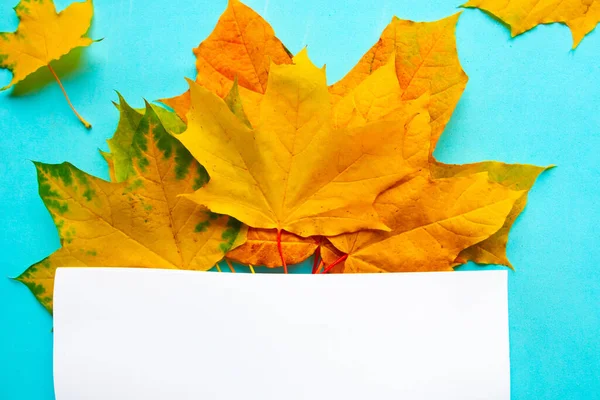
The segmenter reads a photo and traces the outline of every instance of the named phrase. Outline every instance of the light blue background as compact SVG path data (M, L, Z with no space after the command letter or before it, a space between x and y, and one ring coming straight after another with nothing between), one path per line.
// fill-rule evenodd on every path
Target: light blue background
M543 26L513 40L505 27L477 10L465 10L458 23L457 38L461 63L471 79L435 154L441 161L462 163L489 159L559 166L542 177L531 192L528 208L511 233L509 255L517 269L509 280L512 390L514 399L600 399L600 248L599 244L600 190L598 165L600 148L600 32L590 34L576 51L570 51L571 39L568 29L562 25ZM97 151L114 132L119 116L110 101L116 100L114 88L139 107L143 97L151 100L181 93L187 87L183 77L196 77L192 50L212 29L227 0L95 0L96 16L91 36L106 39L83 51L76 71L63 74L63 81L77 108L95 127L87 132L74 117L46 70L35 77L47 85L32 91L25 85L0 96L0 400L52 400L52 320L24 286L3 277L16 275L60 246L52 222L37 194L36 176L30 160L57 163L67 160L90 173L107 178L107 168ZM392 15L415 20L436 20L455 13L460 0L248 0L249 4L272 23L281 40L295 53L306 45L316 64L326 64L330 83L342 77L377 39ZM0 31L13 31L18 24L11 8L16 0L3 0L0 9ZM0 70L0 88L10 80L10 73ZM71 0L56 0L60 10Z

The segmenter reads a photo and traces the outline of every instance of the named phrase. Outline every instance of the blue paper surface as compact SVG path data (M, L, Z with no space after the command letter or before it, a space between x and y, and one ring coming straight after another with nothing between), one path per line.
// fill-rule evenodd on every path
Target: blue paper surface
M442 161L461 163L491 159L544 165L555 164L559 167L542 175L531 192L528 207L511 232L508 254L517 270L509 274L512 399L600 399L600 254L598 222L600 218L600 32L594 31L572 52L570 30L560 25L541 26L513 40L505 27L478 10L465 10L456 30L460 60L471 80L434 154ZM27 85L0 94L0 400L52 400L52 319L23 285L9 280L59 247L55 228L37 193L36 175L31 159L54 164L67 161L92 174L108 179L107 168L97 149L106 149L105 140L112 136L119 117L112 103L118 89L131 104L141 106L144 101L181 94L187 87L184 76L195 78L195 62L191 49L209 34L226 5L226 0L181 0L175 1L95 0L96 15L90 37L106 39L78 53L78 68L61 76L75 106L95 127L88 132L71 113L58 87L46 70L35 77L48 83L29 92ZM266 18L289 49L294 53L306 46L315 64L326 64L330 83L340 79L376 41L392 16L420 21L441 19L458 11L459 0L346 0L250 0L246 2ZM14 31L18 22L11 8L16 2L6 0L0 6L0 31ZM0 69L0 88L10 81L10 72ZM59 10L67 6L70 0L55 0ZM309 375L297 379L310 381Z

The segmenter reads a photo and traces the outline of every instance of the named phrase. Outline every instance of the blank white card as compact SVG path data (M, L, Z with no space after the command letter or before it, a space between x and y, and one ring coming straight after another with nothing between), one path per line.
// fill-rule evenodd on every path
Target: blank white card
M58 269L55 286L54 327L54 367L56 400L322 400L475 399L508 400L510 396L507 294L507 275L505 271L355 275L318 275L238 274L136 269L67 269Z

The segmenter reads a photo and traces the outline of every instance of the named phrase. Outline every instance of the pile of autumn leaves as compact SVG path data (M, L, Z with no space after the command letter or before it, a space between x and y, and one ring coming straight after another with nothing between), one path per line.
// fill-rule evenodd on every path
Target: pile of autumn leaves
M445 165L433 159L432 152L468 81L456 54L454 31L458 15L427 24L394 19L376 43L342 81L327 87L325 70L312 64L305 50L293 57L261 17L240 2L232 0L210 36L195 50L198 75L187 93L165 101L176 113L148 103L143 110L132 109L121 97L119 105L120 121L105 157L110 168L111 183L91 176L68 164L36 164L41 195L59 230L62 246L57 252L31 267L19 277L50 311L52 307L52 286L56 268L74 266L134 267L209 270L225 257L243 264L286 268L315 255L314 272L447 271L470 260L483 264L510 264L505 253L509 229L526 204L527 193L544 167L486 162L467 165Z

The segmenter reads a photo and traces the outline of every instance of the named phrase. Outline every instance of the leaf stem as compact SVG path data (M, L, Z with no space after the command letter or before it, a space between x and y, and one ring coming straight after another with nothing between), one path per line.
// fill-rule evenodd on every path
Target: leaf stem
M348 258L348 254L345 254L336 260L326 268L325 269L322 273L325 274L331 271L335 266L344 261Z
M284 269L284 273L287 274L288 272L287 266L283 253L281 241L281 233L282 233L281 229L278 229L277 236L277 245L279 253L282 263Z
M255 271L253 265L249 264L249 269L250 269L252 274L255 274Z
M314 257L312 270L312 274L316 274L318 268L320 264L321 254L320 255L321 246L320 248L321 242L322 239L321 239L320 237L317 243L318 246L315 252Z
M227 259L225 259L226 262L228 266L232 273L236 273L236 271L233 266L231 262Z
M315 271L315 274L319 274L321 270L321 269L324 265L324 261L321 259Z
M215 265L218 271L218 272L222 272L222 271L218 263L215 264Z
M47 66L59 85L68 103L68 104L74 113L86 128L89 129L92 127L76 110L70 100L63 85L62 84L58 76L49 63Z

